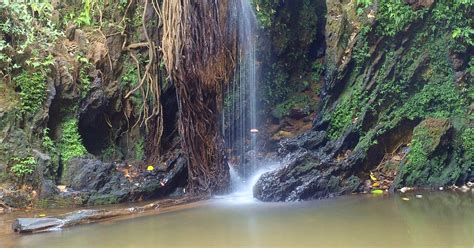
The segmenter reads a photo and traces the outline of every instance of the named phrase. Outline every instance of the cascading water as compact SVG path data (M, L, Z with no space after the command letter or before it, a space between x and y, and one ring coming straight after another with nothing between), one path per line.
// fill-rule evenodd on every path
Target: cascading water
M225 102L224 121L224 133L230 164L233 169L238 168L235 175L239 175L244 182L256 167L256 157L258 153L257 146L257 139L258 133L257 124L257 89L258 71L256 63L257 20L249 0L239 0L235 2L235 21L237 25L238 49L237 55L238 57L237 72L235 73L234 82L227 89Z
M237 25L238 49L237 69L232 84L227 89L225 101L225 110L223 116L225 141L229 158L231 181L233 190L232 194L222 197L232 203L250 203L256 201L253 197L253 187L262 174L279 166L278 163L266 161L257 158L259 153L257 142L258 134L257 101L257 86L259 71L256 61L256 42L258 37L257 30L257 19L249 0L238 0L233 3L235 3L233 16Z

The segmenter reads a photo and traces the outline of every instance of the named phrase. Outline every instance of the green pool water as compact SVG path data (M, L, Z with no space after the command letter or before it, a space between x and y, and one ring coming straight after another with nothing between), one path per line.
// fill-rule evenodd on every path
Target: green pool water
M420 200L413 195L399 195L383 196L357 195L317 201L289 203L264 203L253 200L242 201L238 196L221 197L197 205L196 207L149 216L141 216L125 220L79 226L48 233L28 235L21 235L4 232L0 235L0 247L47 248L83 248L174 247L470 247L474 247L474 193L438 192L425 192Z

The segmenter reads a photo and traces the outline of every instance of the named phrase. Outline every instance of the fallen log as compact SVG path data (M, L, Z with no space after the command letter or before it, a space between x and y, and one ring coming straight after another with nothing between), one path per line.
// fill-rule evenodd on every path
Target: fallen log
M192 197L185 197L177 199L166 199L158 201L139 207L134 207L110 210L103 209L95 210L80 210L55 217L33 218L17 218L12 225L13 231L19 233L32 233L45 232L57 230L67 227L83 224L86 224L109 220L113 218L135 214L158 209L162 210L171 207L207 199L205 196L194 196Z

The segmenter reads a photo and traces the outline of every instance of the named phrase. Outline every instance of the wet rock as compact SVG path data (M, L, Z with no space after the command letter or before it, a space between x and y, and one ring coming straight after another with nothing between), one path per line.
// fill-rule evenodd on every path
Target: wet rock
M295 119L301 119L307 116L308 116L308 112L301 108L300 108L295 107L290 109L288 117Z
M74 190L84 190L88 191L101 189L107 182L109 182L112 175L112 171L114 170L114 165L110 163L104 163L100 160L83 158L74 158L69 161L66 173L63 178L63 182L65 183L67 187L71 188Z
M2 199L0 199L6 205L12 208L24 208L28 207L31 203L31 198L29 194L25 192L21 191L14 191L12 192L4 192Z
M279 155L284 156L291 152L295 152L298 148L303 148L307 150L312 150L317 148L325 144L326 140L326 132L322 131L312 131L305 133L291 139L287 139L280 142Z
M271 139L274 141L279 141L283 139L292 137L293 135L293 133L287 131L281 130L279 131L272 136Z
M56 59L56 63L54 67L54 72L55 76L54 81L56 91L56 95L54 100L52 104L61 104L72 103L76 101L80 98L80 91L74 79L74 78L69 69L72 66L71 63L64 58L58 57ZM53 111L55 107L58 108L62 106L52 106Z
M265 174L259 179L254 187L254 196L263 201L291 201L316 199L355 192L363 185L363 181L356 176L348 175L348 170L352 164L338 164L332 161L328 161L322 154L301 149L298 152L287 155L287 164L282 168Z
M171 193L177 188L186 186L187 168L186 160L180 156L176 156L178 157L168 160L169 166L166 171L147 172L136 180L130 179L116 169L115 165L108 163L104 163L95 159L80 158L72 159L69 163L69 167L64 177L64 181L70 191L61 193L58 198L54 199L55 204L64 205L80 205L84 204L91 205L99 205L120 203L129 201L146 200L164 196Z
M89 42L85 33L85 32L80 29L75 29L74 32L74 40L78 45L79 50L84 51L88 50L86 49Z
M60 193L58 188L57 188L55 184L52 180L47 179L45 180L44 180L41 186L40 191L39 198L42 199L52 198Z
M456 53L452 53L451 55L450 53L450 57L452 64L454 70L459 73L460 72L461 72L463 68L465 63L464 58L460 55Z
M77 28L78 27L74 24L69 25L66 29L65 33L65 37L69 39L70 41L74 40L75 32Z

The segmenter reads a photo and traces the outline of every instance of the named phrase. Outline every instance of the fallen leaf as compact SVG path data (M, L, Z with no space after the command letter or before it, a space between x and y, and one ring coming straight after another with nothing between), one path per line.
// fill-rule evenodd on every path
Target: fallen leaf
M409 201L411 199L404 197L403 196L402 200L407 201Z
M383 194L384 192L385 191L378 189L374 189L376 190L372 190L371 193L374 194Z
M370 177L372 181L377 181L377 179L373 173L371 171L370 173Z
M154 167L150 165L147 167L147 171L153 171L154 169Z

